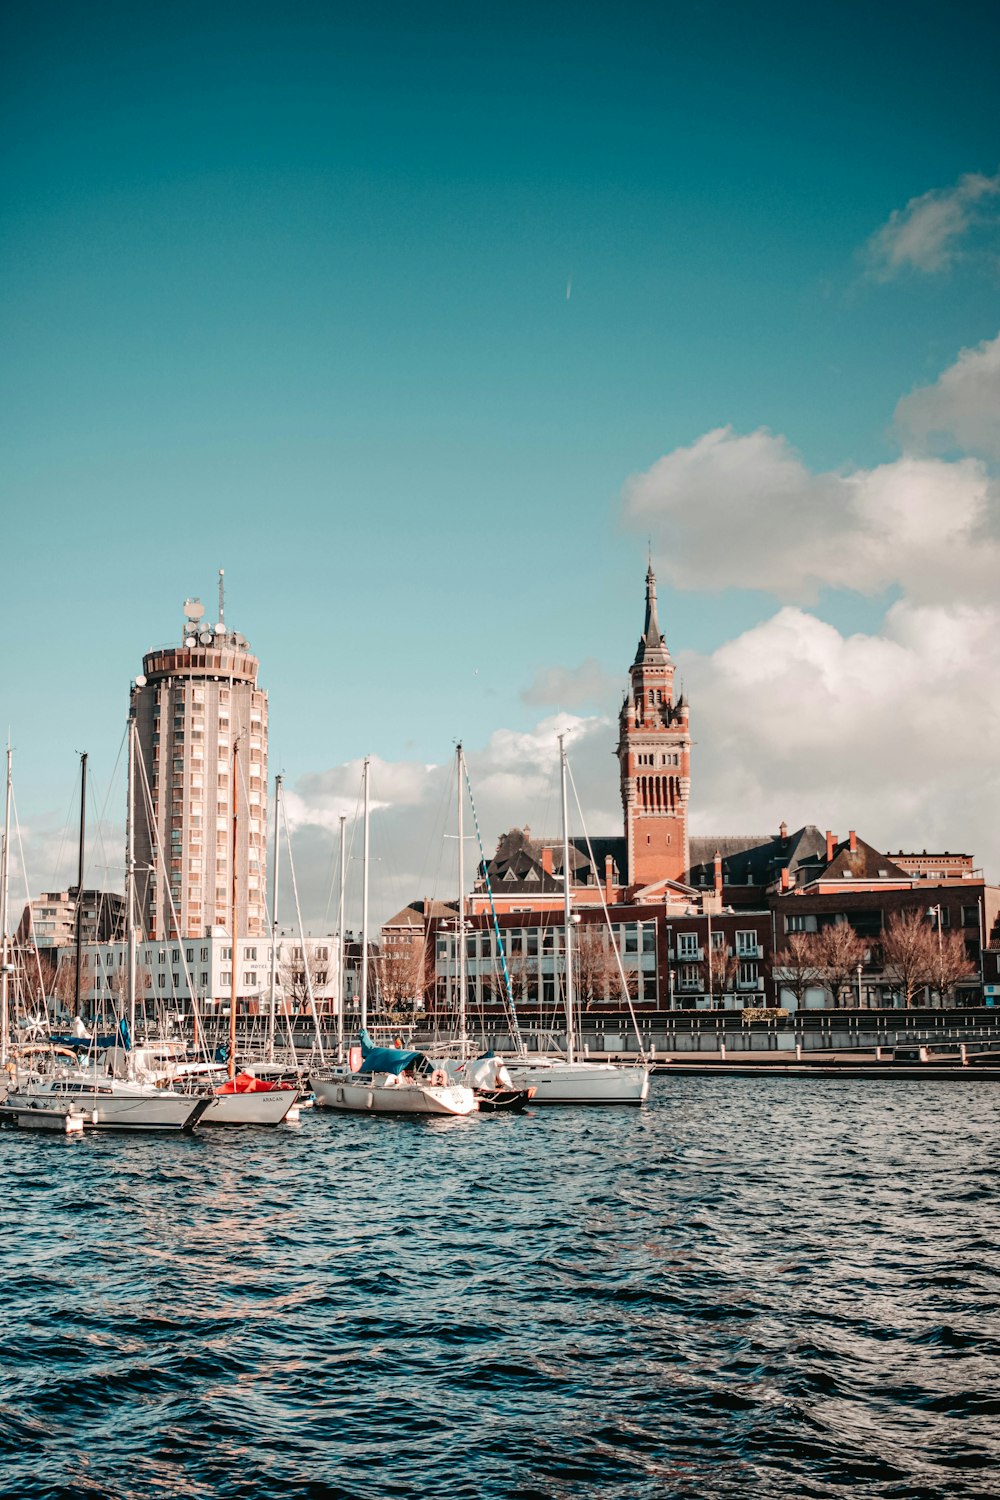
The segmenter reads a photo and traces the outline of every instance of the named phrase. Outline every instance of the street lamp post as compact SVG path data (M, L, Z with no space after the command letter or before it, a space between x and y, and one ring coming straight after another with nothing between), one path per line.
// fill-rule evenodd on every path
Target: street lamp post
M674 989L674 977L672 943L672 924L666 924L667 942L668 995L668 1007L671 1011L675 1008Z
M936 916L939 957L938 993L938 1008L943 1008L943 950L942 927L942 906L938 904L928 908L928 916Z
M863 966L860 961L857 966L857 991L858 1009L862 1009L862 970Z

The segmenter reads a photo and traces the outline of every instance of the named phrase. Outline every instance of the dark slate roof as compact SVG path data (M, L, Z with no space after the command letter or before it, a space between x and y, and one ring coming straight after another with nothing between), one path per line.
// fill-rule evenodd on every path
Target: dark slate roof
M782 868L787 866L793 881L813 876L825 866L826 836L814 825L806 825L782 838L780 834L712 837L690 837L689 846L691 864L688 874L688 883L696 887L712 884L714 876L714 856L717 851L722 854L723 880L725 885L751 885L766 887L778 879Z
M536 893L550 893L562 890L561 876L563 867L563 845L561 840L533 838L528 829L512 829L500 838L495 854L488 864L490 887L509 892L511 888ZM611 855L618 880L624 879L626 858L626 842L623 836L592 838L590 842L597 870L592 870L586 839L580 836L569 840L570 863L573 884L586 884L603 879L606 855ZM552 874L545 873L542 862L545 849L551 850ZM485 871L481 863L479 870L479 884L484 885Z
M693 886L711 886L714 876L714 857L717 850L722 854L723 881L726 886L752 885L765 888L779 881L782 868L788 868L791 885L800 887L817 879L869 880L882 878L909 879L907 873L887 856L858 838L855 851L851 852L848 838L834 844L834 859L827 864L825 833L814 825L806 825L783 838L779 835L716 838L692 837L690 841L691 868L688 879Z
M444 902L428 898L412 901L392 917L382 924L382 928L407 927L422 928L425 917L438 917L452 915L457 911L457 900L453 902Z
M911 880L912 876L889 858L858 837L855 851L850 851L849 840L844 840L835 845L834 860L821 871L823 880L839 879L847 881L854 880L875 880L881 878Z

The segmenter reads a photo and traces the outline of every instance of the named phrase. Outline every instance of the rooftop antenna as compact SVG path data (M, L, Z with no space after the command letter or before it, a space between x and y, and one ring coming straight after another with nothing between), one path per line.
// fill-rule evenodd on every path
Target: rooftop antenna
M219 623L224 625L224 569L219 568L219 582L218 586L219 600Z

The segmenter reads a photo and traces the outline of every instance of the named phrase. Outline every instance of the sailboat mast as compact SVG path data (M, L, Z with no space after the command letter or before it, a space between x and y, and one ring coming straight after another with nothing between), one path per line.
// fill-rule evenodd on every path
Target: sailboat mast
M338 922L337 989L337 1061L344 1062L344 995L345 949L344 924L345 918L346 854L346 815L340 814L340 880Z
M83 912L83 891L85 848L87 774L88 758L87 753L81 753L81 795L79 825L78 869L76 909L74 997L74 1016L80 1015Z
M6 1067L9 1048L9 953L7 932L9 907L9 843L12 782L11 767L11 750L9 742L6 753L6 789L3 846L0 855L0 944L2 960L0 967L0 1067Z
M575 1061L574 1018L573 961L571 929L572 925L569 850L566 759L563 735L559 735L560 757L563 851L564 924L566 1036L567 1061L571 1063Z
M274 1059L276 989L279 874L280 860L280 801L283 778L279 773L275 775L275 785L274 860L273 864L270 975L270 998L267 1045L267 1058L270 1063Z
M127 995L129 1042L131 1048L135 1033L136 991L135 892L135 840L134 817L135 750L135 703L133 697L128 725L128 776L127 817L126 886Z
M363 785L364 789L363 810L363 882L362 905L361 961L360 996L360 1028L365 1029L367 1024L368 978L368 913L369 859L369 772L370 760L366 757L363 764Z
M460 1055L464 1060L467 1044L467 990L465 928L465 894L463 803L464 761L463 747L460 742L457 746L457 827L458 849L458 885L459 889L457 942L458 948L458 1019Z
M238 757L240 737L238 733L233 742L232 776L233 788L232 827L231 910L231 955L229 1041L227 1071L230 1081L235 1077L237 978L237 957L238 829L239 773Z

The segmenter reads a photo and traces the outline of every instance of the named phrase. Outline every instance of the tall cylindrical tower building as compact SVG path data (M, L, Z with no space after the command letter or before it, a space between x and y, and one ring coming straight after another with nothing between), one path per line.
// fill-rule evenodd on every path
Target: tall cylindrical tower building
M236 822L237 933L239 937L266 936L267 694L257 686L258 662L244 637L226 626L220 573L219 622L204 625L204 607L197 599L185 602L182 644L147 651L133 697L138 747L137 783L134 796L138 910L143 930L149 939L197 938L210 935L214 927L230 928L233 873L234 745L238 744L238 815Z

